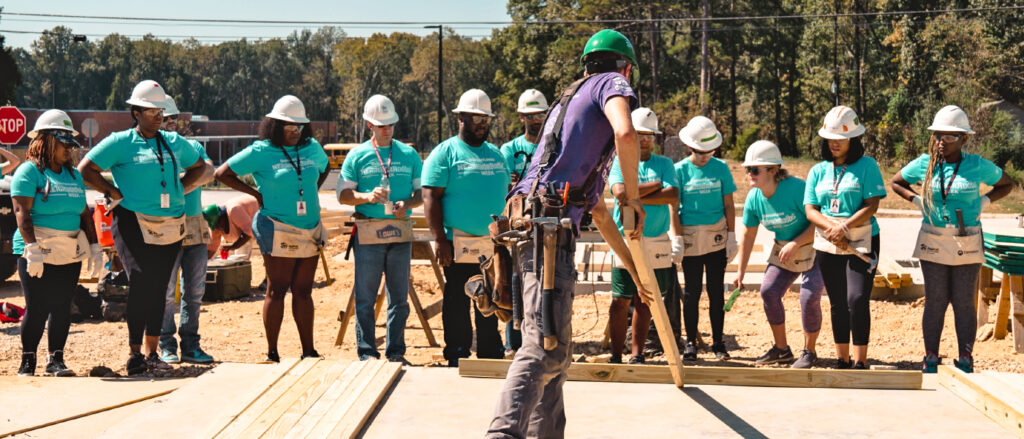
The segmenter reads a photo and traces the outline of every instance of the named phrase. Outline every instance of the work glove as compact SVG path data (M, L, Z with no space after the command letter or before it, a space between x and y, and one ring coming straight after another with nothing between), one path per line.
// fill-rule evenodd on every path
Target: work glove
M99 278L104 264L102 246L97 243L92 243L90 246L90 252L86 264L86 270L90 278Z
M26 259L27 263L26 272L32 277L41 278L44 271L44 264L45 256L42 249L38 243L31 243L25 245L24 251L22 257Z
M919 210L923 212L924 210L923 202L922 198L918 195L915 195L912 199L911 201Z
M684 251L684 241L682 236L673 236L671 243L671 249L672 261L677 264L681 264L683 259Z
M987 195L981 197L981 209L982 211L986 208L991 204L991 200Z
M738 246L735 235L735 232L731 231L727 233L726 246L726 250L727 264L731 262L738 252Z

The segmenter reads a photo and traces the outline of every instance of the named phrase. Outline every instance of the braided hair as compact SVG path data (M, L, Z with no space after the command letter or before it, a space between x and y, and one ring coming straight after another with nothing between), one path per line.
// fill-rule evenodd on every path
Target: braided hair
M26 160L34 162L38 170L42 172L55 162L54 156L59 142L53 134L47 131L41 131L30 143L26 155ZM69 159L61 166L73 174L72 160Z

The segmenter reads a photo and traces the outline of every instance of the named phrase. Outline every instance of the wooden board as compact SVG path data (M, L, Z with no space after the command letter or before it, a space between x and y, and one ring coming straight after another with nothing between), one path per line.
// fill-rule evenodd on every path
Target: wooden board
M257 398L248 405L236 418L217 433L209 437L230 438L237 438L251 423L255 422L274 401L288 390L314 366L319 363L319 359L310 358L301 361L277 381L274 385L267 389Z
M685 368L687 384L775 387L893 389L917 390L921 388L922 376L920 371L837 370L821 369L763 368L739 367L707 367L689 366ZM568 371L568 379L575 381L595 381L649 383L673 383L668 366L595 363L581 363L573 362ZM461 359L459 363L459 374L465 377L494 378L504 378L512 361L503 360Z
M940 384L946 388L1018 437L1024 436L1024 406L1005 399L1005 395L995 394L997 386L993 385L990 377L985 377L978 374L967 374L951 366L940 365L938 371L938 379Z

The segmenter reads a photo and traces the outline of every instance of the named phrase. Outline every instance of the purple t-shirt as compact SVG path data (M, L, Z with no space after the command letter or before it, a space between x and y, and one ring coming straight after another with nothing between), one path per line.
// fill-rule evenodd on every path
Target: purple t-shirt
M608 99L617 96L629 97L630 110L637 108L637 99L627 79L619 73L601 73L586 81L569 103L561 134L561 152L554 162L540 177L541 182L554 183L557 188L563 188L567 181L571 188L582 188L593 169L601 169L601 176L586 195L587 203L585 209L573 207L566 212L578 227L584 212L592 209L602 198L611 158L602 163L600 161L602 150L613 137L613 129L604 113L604 106ZM512 190L510 195L528 193L540 170L539 164L548 146L545 140L547 134L553 131L555 122L561 110L561 105L555 107L546 124L541 139L525 177Z

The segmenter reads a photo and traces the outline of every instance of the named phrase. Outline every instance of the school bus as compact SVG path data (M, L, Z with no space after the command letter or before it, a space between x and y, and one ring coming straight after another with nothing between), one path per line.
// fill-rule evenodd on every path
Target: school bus
M360 145L357 143L332 143L324 145L324 149L329 158L328 169L340 169L343 162L349 151Z

